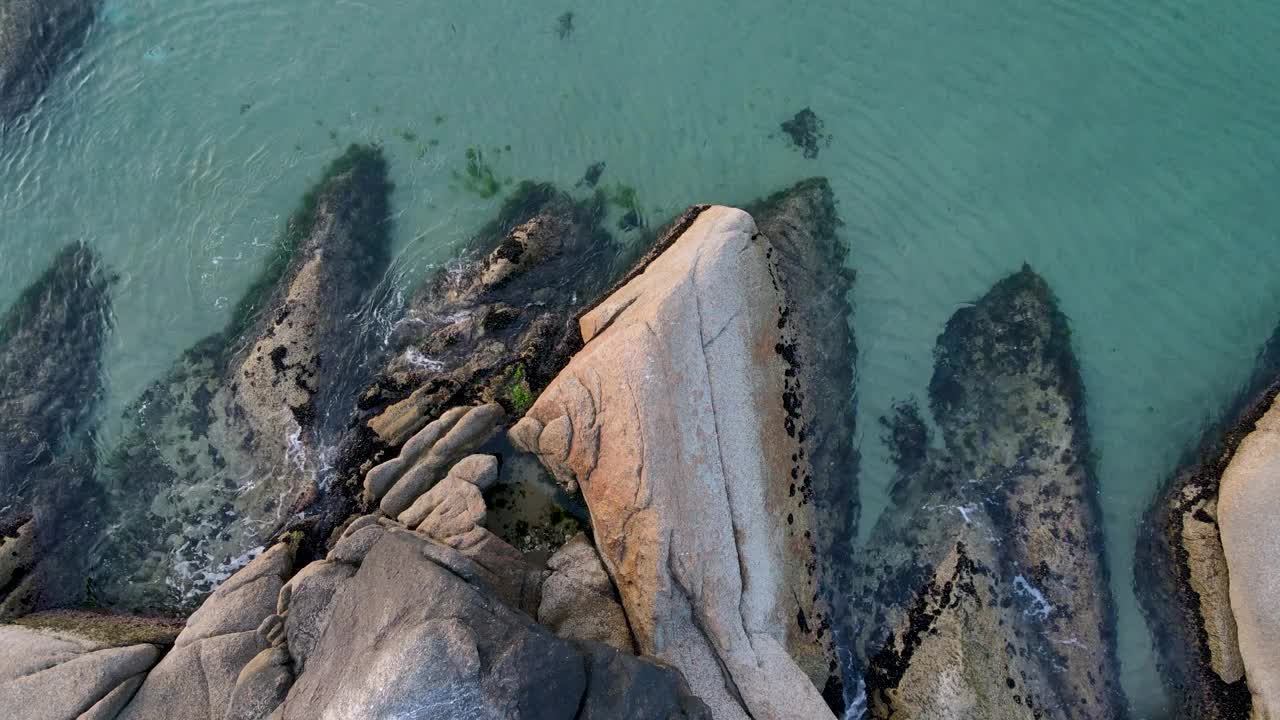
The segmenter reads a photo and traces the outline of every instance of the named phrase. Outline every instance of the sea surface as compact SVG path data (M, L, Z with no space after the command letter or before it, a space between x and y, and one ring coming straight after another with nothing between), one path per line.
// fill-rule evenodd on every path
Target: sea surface
M106 0L86 45L27 119L0 135L0 306L8 305L66 242L84 239L118 272L99 441L108 448L120 432L124 410L191 343L220 328L310 182L351 141L379 142L392 162L395 262L383 289L403 296L433 267L449 259L494 211L503 193L484 198L465 182L468 149L478 150L499 181L533 178L573 186L592 163L605 162L602 186L634 188L643 219L654 225L693 202L745 203L812 174L831 178L858 282L854 293L864 534L886 503L891 474L877 421L899 398L925 401L935 339L949 316L1026 261L1048 278L1070 319L1086 385L1119 626L1123 684L1139 719L1166 717L1147 632L1133 597L1131 568L1137 523L1154 490L1249 374L1259 348L1280 320L1280 45L1280 3L1260 0L894 0L656 0L636 2L376 0ZM807 107L824 122L816 158L796 150L779 125Z

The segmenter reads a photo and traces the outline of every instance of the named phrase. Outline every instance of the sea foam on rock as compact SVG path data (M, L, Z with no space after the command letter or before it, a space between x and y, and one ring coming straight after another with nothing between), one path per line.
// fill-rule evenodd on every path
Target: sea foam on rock
M803 352L817 343L803 335L814 328L812 316L798 324L792 313L799 303L773 255L778 251L746 212L726 207L698 207L676 222L650 259L621 287L580 318L583 346L510 434L513 442L539 456L560 482L583 493L600 553L617 586L639 649L680 669L717 718L833 718L821 689L840 686L817 536L826 512L847 527L849 507L826 506L831 478L811 479L813 471L806 427L819 419L807 414L803 398L830 389L802 385L809 371L799 363L822 361ZM841 302L830 319L848 337ZM800 212L791 231L813 233ZM851 383L835 389L847 403Z

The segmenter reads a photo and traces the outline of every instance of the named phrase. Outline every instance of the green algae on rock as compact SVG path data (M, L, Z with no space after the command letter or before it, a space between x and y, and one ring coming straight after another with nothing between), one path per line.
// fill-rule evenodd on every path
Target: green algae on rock
M93 577L95 590L105 603L135 608L186 608L242 563L293 514L315 500L326 449L333 444L358 386L365 347L358 316L389 261L388 198L391 189L381 148L354 145L327 169L289 220L263 271L238 303L225 329L196 344L181 357L169 374L149 388L130 411L131 429L107 462L112 479L109 511L113 525L103 540L105 560Z
M854 646L865 673L870 715L876 718L941 718L945 717L1110 719L1127 717L1114 651L1114 612L1110 601L1081 384L1072 351L1067 324L1044 280L1027 268L998 283L982 300L955 313L938 342L929 400L946 448L907 468L893 490L894 501L874 530L861 570L854 608L860 620Z
M110 325L109 289L112 280L103 272L96 254L86 245L75 242L59 252L48 269L24 291L0 320L0 451L0 618L13 616L48 604L78 600L82 589L83 529L91 522L98 494L94 478L94 447L88 422L101 392L101 355Z

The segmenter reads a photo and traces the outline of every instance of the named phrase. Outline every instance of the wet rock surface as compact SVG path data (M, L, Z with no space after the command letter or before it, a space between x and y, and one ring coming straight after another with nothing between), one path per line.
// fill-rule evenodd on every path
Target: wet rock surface
M0 5L0 125L17 117L33 107L50 83L59 67L80 47L95 17L96 2L92 0L4 0Z
M85 524L92 521L98 492L94 477L95 453L88 421L101 392L100 358L110 325L109 279L94 253L84 244L71 244L58 253L48 270L27 288L0 319L0 475L0 620L55 603L78 600L84 572L82 544Z
M870 716L888 718L1122 718L1128 713L1119 688L1113 642L1114 622L1101 546L1101 524L1089 454L1083 395L1066 324L1045 282L1027 267L997 284L982 300L956 313L939 339L929 402L946 448L921 459L910 452L894 453L908 460L892 492L893 502L873 531L864 563L858 567L855 649L865 673ZM898 417L910 426L913 412Z
M1235 473L1242 476L1245 467L1266 463L1266 445L1248 440L1258 432L1257 441L1268 435L1268 416L1280 389L1280 331L1261 352L1256 373L1222 419L1207 431L1197 451L1189 457L1155 497L1139 536L1135 566L1135 587L1157 648L1162 678L1177 704L1191 715L1211 720L1252 718L1256 695L1267 695L1265 680L1251 693L1252 677L1247 677L1237 610L1247 613L1251 625L1261 616L1244 608L1259 601L1274 602L1267 592L1234 587L1237 578L1245 583L1265 582L1272 572L1254 567L1232 573L1224 544L1222 502L1224 482L1242 447L1247 448ZM1277 535L1274 523L1254 521L1242 522L1246 548L1262 550ZM1255 659L1260 676L1275 672L1276 662ZM1264 509L1274 489L1247 503ZM1257 630L1247 629L1252 641L1259 637ZM1276 712L1273 692L1271 712Z
M238 305L227 328L190 349L167 376L148 389L126 417L132 427L110 457L112 531L104 539L104 562L92 580L103 602L131 607L187 608L243 562L244 554L266 541L291 515L316 500L321 474L359 385L367 342L358 319L373 285L380 279L388 261L388 183L386 163L378 147L352 146L304 198L263 272Z

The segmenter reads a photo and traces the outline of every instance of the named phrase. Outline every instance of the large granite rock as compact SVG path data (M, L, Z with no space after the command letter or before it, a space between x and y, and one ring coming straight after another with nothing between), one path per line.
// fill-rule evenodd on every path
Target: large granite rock
M584 346L510 434L513 442L538 456L566 488L580 489L588 505L598 550L616 584L639 649L680 669L717 718L811 718L834 717L820 691L838 671L826 616L814 534L825 512L843 514L848 508L827 508L815 490L828 482L803 485L810 472L806 432L805 377L798 350L819 345L798 340L814 320L791 324L797 305L774 257L777 251L746 212L724 207L696 208L658 244L662 251L620 288L580 318Z
M244 562L246 553L266 540L301 509L316 499L326 448L335 445L358 387L366 340L359 312L388 263L388 183L386 161L377 147L353 146L328 169L290 220L275 254L234 312L228 327L187 352L168 375L149 389L131 411L132 428L110 459L113 482L112 517L117 527L104 539L106 560L94 579L100 598L109 603L137 607L188 608Z
M51 81L59 66L81 45L94 18L95 0L0 0L0 126L27 111L35 104Z
M482 719L531 718L705 718L705 711L682 690L678 674L599 645L575 645L559 638L493 598L483 585L470 581L467 561L434 541L400 529L389 529L373 544L354 575L336 587L319 642L306 661L306 668L290 691L280 714L282 719L328 717L449 717Z
M0 621L45 605L78 600L83 587L82 554L85 524L91 521L98 495L93 476L94 452L87 424L100 393L100 357L109 326L109 279L102 271L95 253L83 244L71 244L59 252L48 269L24 291L0 319L0 465Z
M159 658L159 650L151 644L138 644L119 647L73 634L0 624L0 717L30 720L69 720L73 718L111 720L137 689L146 673Z
M579 534L570 540L548 560L548 567L552 572L543 583L537 620L561 637L572 640L598 642L628 653L634 653L634 642L626 616L607 571L595 548L585 535Z
M292 571L292 550L287 544L276 544L261 554L220 586L188 620L186 627L176 640L173 647L150 673L119 716L120 720L159 720L176 717L198 720L223 720L242 671L260 653L270 647L270 640L259 630L275 613L279 593Z
M1230 606L1235 620L1240 657L1251 696L1253 718L1280 718L1280 572L1276 566L1280 554L1280 404L1273 400L1271 406L1252 431L1239 445L1221 479L1217 516L1228 573Z
M1280 389L1280 336L1278 332L1261 354L1257 371L1223 419L1208 431L1197 453L1172 476L1154 500L1140 531L1135 568L1135 586L1157 648L1161 673L1177 707L1191 716L1213 720L1240 720L1277 714L1275 639L1267 634L1274 625L1274 592L1272 564L1258 561L1274 548L1278 527L1266 513L1274 503L1274 472L1270 467L1275 418L1273 406Z
M905 470L892 490L893 505L885 511L861 557L853 609L858 621L853 645L865 674L869 715L875 718L1073 718L1094 720L1127 717L1114 654L1114 621L1101 545L1101 523L1089 453L1082 391L1066 324L1044 280L1026 268L998 283L984 298L955 314L938 340L935 373L929 389L931 406L946 448L923 458L911 456L929 446L916 411L903 407L892 435L902 441L894 449Z

